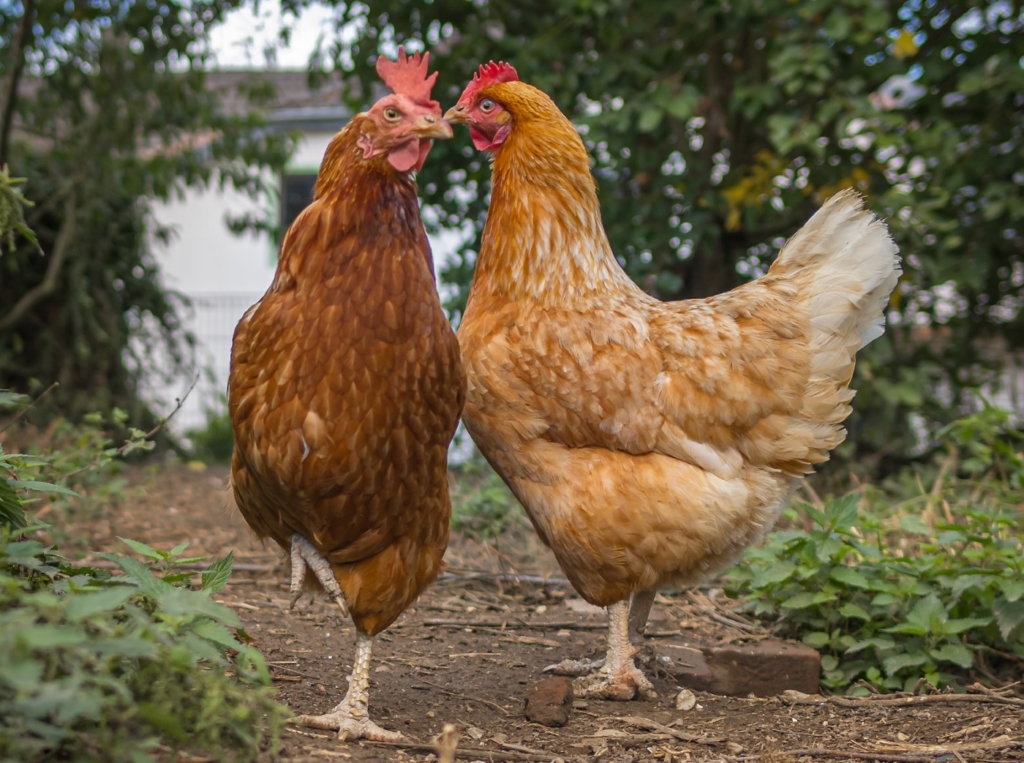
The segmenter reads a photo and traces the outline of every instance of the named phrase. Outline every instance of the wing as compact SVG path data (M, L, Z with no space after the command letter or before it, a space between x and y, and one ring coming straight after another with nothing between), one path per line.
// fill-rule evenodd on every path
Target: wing
M495 449L535 439L575 448L602 448L634 454L658 453L691 463L728 480L747 463L771 466L790 473L805 473L811 442L834 443L834 427L801 423L808 395L812 361L807 346L809 323L786 282L771 276L709 299L664 304L636 294L586 314L520 306L516 303L486 307L467 316L460 333L470 384L466 422ZM487 420L478 427L471 426L477 417Z

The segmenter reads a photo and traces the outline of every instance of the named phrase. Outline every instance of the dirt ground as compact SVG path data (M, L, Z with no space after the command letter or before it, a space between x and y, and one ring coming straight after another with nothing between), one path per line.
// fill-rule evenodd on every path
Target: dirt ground
M383 727L403 732L405 744L342 743L327 733L289 727L282 754L287 761L434 761L432 741L446 723L456 724L460 732L459 759L489 761L761 761L775 763L862 761L978 763L1024 761L1024 701L987 695L948 697L902 697L852 702L843 698L736 698L697 693L697 704L687 712L675 708L679 687L657 665L684 658L689 644L733 642L761 638L766 634L745 624L713 590L658 598L648 630L654 656L646 661L659 697L627 703L577 700L568 725L556 729L529 722L523 717L524 691L543 676L543 667L567 657L596 657L603 653L605 615L582 603L561 577L553 558L524 525L489 544L454 536L446 558L448 571L375 644L370 714ZM255 541L231 504L225 468L191 469L177 462L131 470L125 497L66 526L70 547L126 553L116 536L138 539L164 550L189 539L189 554L235 555L236 573L219 598L236 609L270 665L281 700L297 713L321 713L341 700L352 661L354 630L325 599L303 600L289 612L285 567L277 553Z

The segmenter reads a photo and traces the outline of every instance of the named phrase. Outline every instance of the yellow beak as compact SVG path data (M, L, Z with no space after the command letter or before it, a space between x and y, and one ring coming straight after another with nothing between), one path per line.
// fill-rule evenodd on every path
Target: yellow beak
M423 115L417 121L413 129L417 136L423 139L451 139L453 136L452 126L442 119L431 115Z
M465 105L456 105L451 108L444 114L444 121L454 124L464 124L469 121Z

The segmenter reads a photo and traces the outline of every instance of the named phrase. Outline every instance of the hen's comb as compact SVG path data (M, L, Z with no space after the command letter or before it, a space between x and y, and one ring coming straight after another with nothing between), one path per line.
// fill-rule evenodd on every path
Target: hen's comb
M381 55L376 59L376 71L387 87L397 94L403 95L418 103L427 106L437 105L436 101L431 100L430 93L439 73L427 74L429 56L428 52L414 54L410 57L406 56L404 47L400 47L398 61L392 61Z
M491 62L481 65L463 92L460 102L470 98L483 88L500 83L518 81L518 75L513 65L503 62Z

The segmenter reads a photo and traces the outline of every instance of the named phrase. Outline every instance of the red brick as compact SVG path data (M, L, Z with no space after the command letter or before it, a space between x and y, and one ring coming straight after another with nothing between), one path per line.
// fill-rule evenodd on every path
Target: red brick
M693 650L660 649L654 645L660 655L670 656L671 664L661 663L662 667L683 687L715 694L733 696L746 696L750 694L761 697L774 696L788 690L795 690L808 694L818 694L820 675L820 655L814 650L799 643L767 640L748 644L719 646L693 645Z

